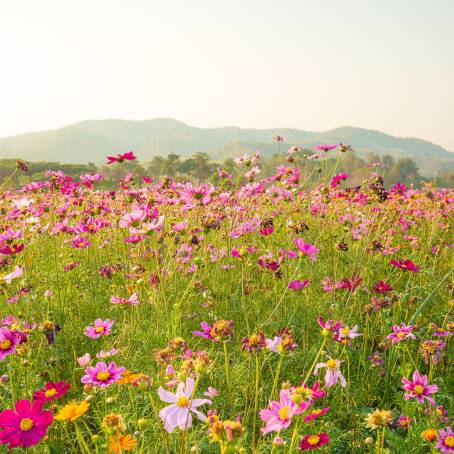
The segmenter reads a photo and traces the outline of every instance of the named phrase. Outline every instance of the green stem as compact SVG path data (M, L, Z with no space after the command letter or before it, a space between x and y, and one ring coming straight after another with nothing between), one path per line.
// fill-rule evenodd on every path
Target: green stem
M230 381L229 376L230 378L229 369L229 360L228 355L227 342L223 342L224 355L225 371L226 380L227 386L227 390L228 396L230 399Z
M283 360L283 354L280 355L280 356L278 365L272 388L269 400L273 400L276 390L280 374L282 366Z
M258 356L258 352L256 350L255 355L255 368L256 366L255 375L255 388L254 405L253 426L252 443L253 447L253 451L256 452L257 447L256 442L256 426L257 422L258 402L259 387L260 375L260 369Z

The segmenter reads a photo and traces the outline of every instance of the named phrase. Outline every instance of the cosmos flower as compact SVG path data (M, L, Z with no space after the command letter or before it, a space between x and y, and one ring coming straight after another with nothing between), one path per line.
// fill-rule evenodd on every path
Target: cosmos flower
M334 385L339 381L340 381L342 387L346 387L346 381L340 370L341 361L337 359L330 359L325 363L318 363L315 367L314 371L314 375L317 375L320 368L326 368L325 380L325 384L327 388L328 388Z
M416 265L410 260L390 260L390 264L403 270L413 272L419 272L420 268Z
M70 388L70 385L62 381L58 382L50 382L46 383L45 388L35 392L34 397L35 400L41 400L47 402L55 400L63 396L67 393Z
M52 413L48 410L42 410L44 402L40 401L31 402L28 400L18 400L15 405L15 411L9 409L3 410L0 414L0 444L8 444L10 449L17 447L26 448L36 444L46 435L48 427L52 423L53 419Z
M300 450L311 450L316 449L329 443L329 437L327 433L319 433L321 434L312 435L308 435L304 436L300 443L299 448L300 446Z
M200 324L203 331L194 331L192 334L195 336L199 336L213 341L214 342L218 342L220 341L227 342L231 340L233 336L233 320L219 320L214 323L212 328L207 322L201 322Z
M393 346L398 343L410 338L414 340L416 339L415 335L411 333L414 328L414 326L410 325L411 326L407 326L403 323L402 322L400 326L396 325L392 325L393 332L387 336L387 339L390 339Z
M302 281L298 280L294 280L290 282L287 287L291 290L296 291L302 290L304 289L309 285L310 281L306 280Z
M118 154L115 156L107 156L107 164L111 164L116 162L121 163L122 163L126 160L128 161L132 161L137 159L137 157L135 156L133 151L130 151L122 154Z
M1 280L5 281L9 285L12 281L13 280L21 276L22 276L24 270L23 269L21 266L16 266L14 270L10 273L1 277Z
M111 302L112 304L121 305L136 305L140 304L136 291L135 293L134 291L128 299L119 297L120 296L112 296L111 298Z
M110 330L115 322L109 319L104 320L100 319L96 319L94 322L94 326L87 326L85 330L84 335L93 339L99 339L102 335L109 336L111 332Z
M447 429L441 429L439 432L439 440L436 446L436 448L443 452L444 454L453 453L454 453L454 434L450 426L449 426L445 428Z
M56 420L63 421L74 421L76 420L88 411L90 404L86 400L82 400L80 403L72 402L68 404L61 408L55 418Z
M336 149L338 145L336 144L318 144L314 146L314 150L319 151L326 151L324 152L330 151Z
M404 399L408 400L411 398L416 398L420 404L423 404L425 398L431 405L435 405L435 401L430 395L438 392L438 385L427 385L428 379L426 375L421 376L419 371L415 370L412 377L413 381L406 378L402 378L402 388L407 391L404 395Z
M294 242L295 245L302 255L307 256L310 260L315 261L320 250L314 245L304 242L306 241L302 238L296 238L295 237Z
M126 370L125 367L117 367L115 362L111 362L108 366L105 362L99 362L93 367L88 367L85 371L85 375L81 378L81 382L85 384L91 384L96 385L100 387L107 387L116 382L121 378L123 372Z
M263 409L260 412L260 417L266 424L261 430L264 435L270 432L279 432L289 427L294 416L300 413L300 407L292 400L292 396L288 390L280 390L279 401L270 400L269 408Z
M382 410L376 409L375 411L367 415L366 419L365 417L366 427L367 427L373 430L383 427L387 425L392 421L392 412L388 410Z
M14 353L18 344L20 343L21 337L19 333L15 331L11 331L5 327L0 327L0 360L3 360L6 356Z
M172 404L160 410L159 416L164 423L165 430L171 434L177 426L182 430L192 427L192 417L191 413L195 414L200 421L205 422L207 418L204 414L200 412L197 408L205 404L211 404L211 400L207 399L194 399L192 395L194 388L194 381L191 377L187 377L186 382L180 382L176 390L175 394L165 390L162 386L158 388L158 393L160 400Z

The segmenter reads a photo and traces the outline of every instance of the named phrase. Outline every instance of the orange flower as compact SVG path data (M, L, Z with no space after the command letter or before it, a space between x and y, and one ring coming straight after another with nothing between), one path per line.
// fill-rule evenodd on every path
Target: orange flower
M124 451L128 452L133 450L137 444L137 439L133 438L130 434L125 435L117 434L109 437L109 453L120 454Z

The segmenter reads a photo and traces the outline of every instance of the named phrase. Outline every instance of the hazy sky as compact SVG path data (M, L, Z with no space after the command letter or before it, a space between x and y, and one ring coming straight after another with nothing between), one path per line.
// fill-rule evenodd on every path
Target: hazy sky
M454 150L454 0L62 0L0 0L0 137L33 130L54 128L86 119L101 118L144 119L158 117L172 117L195 126L294 127L310 130L323 130L345 125L377 129L397 135L421 137Z

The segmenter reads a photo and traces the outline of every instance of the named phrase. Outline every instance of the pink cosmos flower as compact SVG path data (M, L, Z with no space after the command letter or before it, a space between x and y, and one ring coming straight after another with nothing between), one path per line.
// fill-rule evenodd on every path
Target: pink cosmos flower
M304 436L300 443L299 448L300 446L300 450L311 450L316 449L329 443L329 437L327 433L319 433L321 434L313 435L308 435Z
M412 272L419 272L420 268L410 260L390 260L390 264L403 270L409 271Z
M358 333L358 327L356 324L351 330L348 326L344 325L336 332L334 336L334 340L341 343L348 344L349 340L362 336L362 334Z
M125 160L132 161L137 159L137 157L135 156L133 151L130 151L122 154L118 154L115 156L107 156L107 164L111 164L116 162L123 163Z
M373 287L373 291L378 294L383 294L392 291L393 289L391 285L382 280L382 281L377 282Z
M439 432L439 440L436 446L436 448L443 452L443 454L445 454L454 453L454 434L450 426L449 426L445 428L447 429L441 429Z
M105 358L110 357L116 355L119 351L119 349L113 348L107 351L101 350L100 352L96 353L96 357L99 358Z
M111 302L112 304L121 305L137 305L140 303L138 299L137 294L135 291L128 299L119 297L117 296L112 296L111 298Z
M267 424L261 430L264 435L270 432L279 432L289 427L294 416L300 413L299 407L292 399L290 392L287 390L280 390L279 401L270 400L269 408L263 409L260 412L260 418Z
M328 407L320 409L314 409L304 418L304 422L307 423L316 419L325 414L329 411L330 408Z
M336 144L318 144L314 146L314 150L321 151L325 151L325 152L336 149L338 145Z
M295 246L296 246L301 253L303 255L307 256L310 260L315 261L320 250L314 245L305 242L303 238L295 238L294 241Z
M10 331L7 327L0 327L0 360L3 360L6 356L11 354L15 352L17 346L20 342L21 336L18 332L14 331Z
M297 280L293 280L288 284L288 288L291 290L296 291L305 289L309 284L311 282L307 280L301 281Z
M55 400L63 396L67 393L70 388L70 385L62 381L58 382L50 382L46 383L45 388L35 392L34 397L35 400L40 400L44 402L47 402Z
M5 275L0 279L2 280L9 284L15 279L23 275L23 268L20 266L16 266L14 270L10 273L6 275Z
M81 378L81 382L85 384L91 384L96 385L102 388L107 387L119 380L122 376L122 373L126 370L125 367L117 367L115 362L111 362L108 366L105 362L98 362L95 367L88 367L85 371L86 375Z
M85 336L95 339L99 338L103 335L107 336L110 335L110 330L114 323L114 321L109 319L104 320L100 319L96 319L93 326L87 326L85 332L84 331Z
M330 183L331 188L336 188L340 183L342 181L348 178L349 176L349 174L345 173L342 173L335 175L332 179Z
M399 327L398 325L394 325L392 326L393 332L387 336L387 339L391 339L392 343L393 346L398 343L407 339L410 338L414 340L416 339L415 335L410 332L414 329L414 326L406 326L403 322Z
M77 358L77 360L78 364L82 367L85 367L89 365L91 361L91 357L89 353L86 353L82 356Z
M28 400L20 400L15 403L15 411L10 409L3 410L0 414L0 444L8 444L10 449L17 447L21 447L26 448L30 446L35 445L46 435L47 430L53 419L52 413L48 410L42 411L43 401L34 401L33 403Z
M200 421L205 422L207 417L196 408L205 404L211 404L211 400L207 399L193 399L194 381L191 377L187 377L186 382L180 382L176 390L175 394L165 390L162 386L158 388L158 395L163 402L171 403L171 405L167 406L160 410L159 415L164 424L165 430L170 434L178 426L180 430L184 430L192 426L192 417L191 413L194 413Z
M340 360L330 358L326 363L318 363L315 367L314 371L314 375L317 375L320 368L326 368L325 380L325 384L327 388L335 385L339 380L342 387L346 387L346 381L340 370L340 366L341 362Z
M411 398L416 398L420 404L423 404L425 399L432 405L436 404L435 403L434 399L430 397L430 395L439 391L437 385L427 385L428 380L426 375L421 376L419 371L415 370L413 374L413 382L406 378L402 378L402 388L408 392L404 394L404 399L408 400Z

